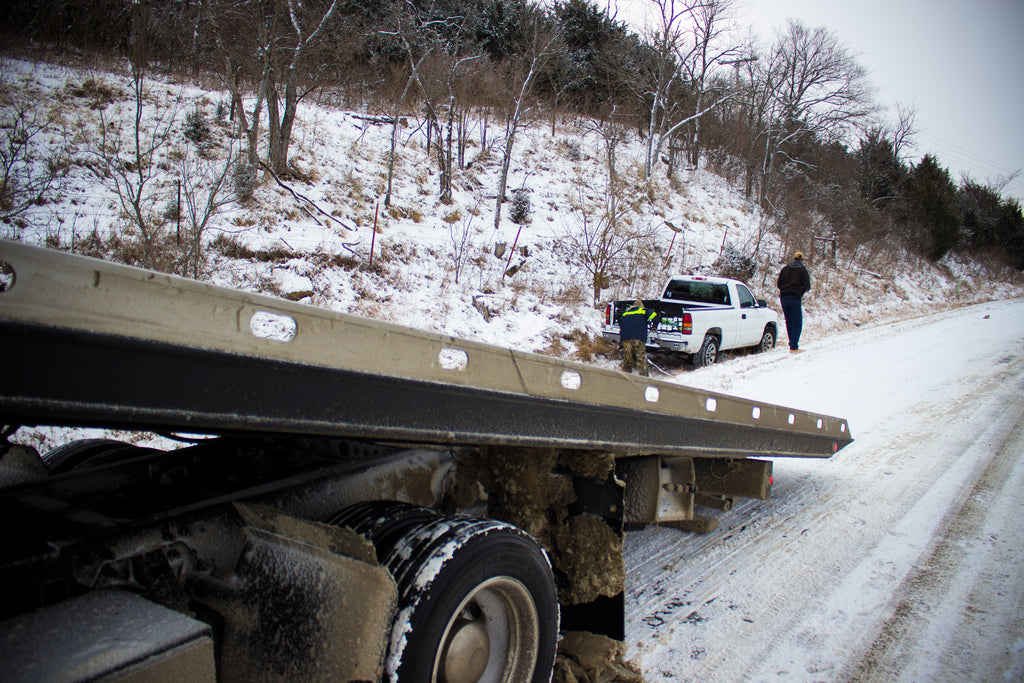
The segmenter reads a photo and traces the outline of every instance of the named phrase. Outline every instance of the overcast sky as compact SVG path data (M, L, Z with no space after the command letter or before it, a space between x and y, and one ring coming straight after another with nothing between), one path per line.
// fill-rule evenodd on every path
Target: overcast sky
M735 0L738 24L751 27L767 44L791 17L812 28L823 26L833 31L868 71L879 102L893 113L896 102L914 107L918 131L912 161L916 163L925 152L935 154L959 183L962 171L978 182L996 181L1024 167L1024 0L755 0ZM643 7L652 5L651 0L617 0L621 19ZM1002 192L1024 201L1024 173Z

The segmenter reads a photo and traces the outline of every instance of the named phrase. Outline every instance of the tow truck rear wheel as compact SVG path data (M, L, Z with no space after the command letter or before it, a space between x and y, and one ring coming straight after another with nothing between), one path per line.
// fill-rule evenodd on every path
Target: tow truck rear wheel
M527 533L502 522L459 516L444 517L428 511L427 520L407 528L398 539L388 532L390 548L378 553L382 564L391 571L400 592L396 621L392 628L386 672L388 680L419 683L474 683L478 681L549 681L553 669L559 624L557 592L547 555ZM408 506L393 506L392 513L405 521L412 514ZM389 524L378 508L373 514L377 529L387 529ZM367 526L357 519L350 519L352 529Z
M44 454L42 458L47 470L52 474L61 474L124 460L155 452L157 449L145 448L112 439L94 438L73 441L54 448Z

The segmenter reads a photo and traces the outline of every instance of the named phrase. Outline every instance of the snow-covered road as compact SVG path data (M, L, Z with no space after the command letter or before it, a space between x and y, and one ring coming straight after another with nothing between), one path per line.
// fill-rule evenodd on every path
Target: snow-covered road
M855 442L829 460L776 460L772 501L745 501L724 516L718 531L702 536L654 527L627 534L627 636L630 658L643 667L646 681L1024 681L1024 301L987 304L826 338L804 338L806 353L793 356L781 347L767 356L728 357L718 366L676 375L677 382L848 418Z

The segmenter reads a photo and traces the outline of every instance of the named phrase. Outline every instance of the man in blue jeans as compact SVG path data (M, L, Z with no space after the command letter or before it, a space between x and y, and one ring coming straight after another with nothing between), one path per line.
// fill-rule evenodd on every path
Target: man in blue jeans
M778 277L777 284L780 295L780 303L784 314L791 353L800 353L799 341L802 330L802 305L801 301L803 294L810 290L810 279L809 274L803 262L805 255L801 252L796 252L793 261L782 269Z

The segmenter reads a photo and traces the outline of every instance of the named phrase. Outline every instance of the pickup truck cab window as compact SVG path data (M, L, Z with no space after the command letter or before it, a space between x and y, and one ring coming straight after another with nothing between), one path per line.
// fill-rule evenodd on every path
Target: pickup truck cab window
M666 289L666 298L678 300L709 304L730 304L728 285L703 281L681 280L671 280Z
M748 288L742 285L737 285L736 288L740 304L740 308L757 308L757 303Z

